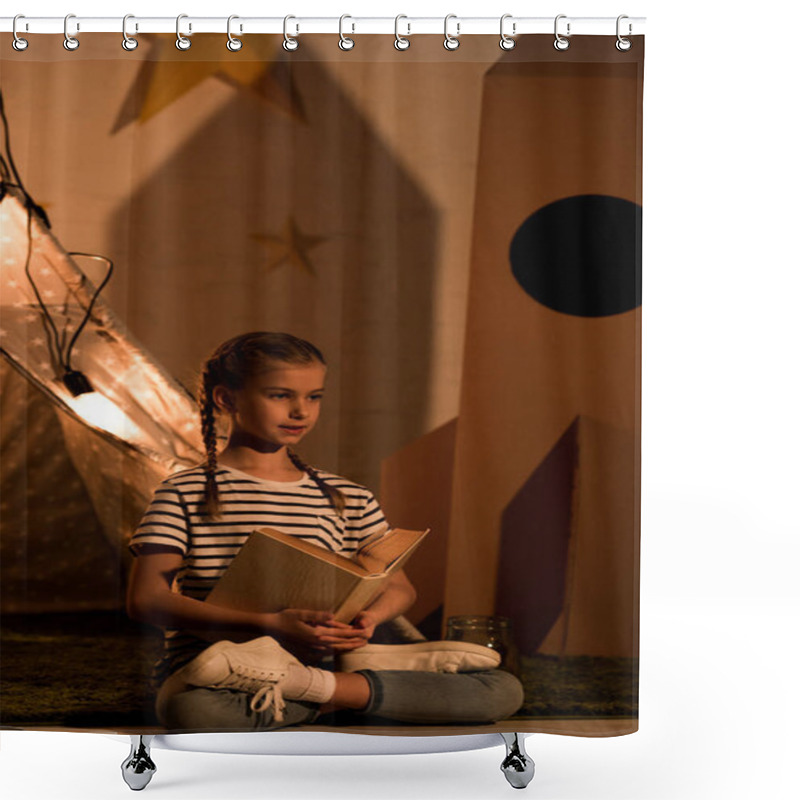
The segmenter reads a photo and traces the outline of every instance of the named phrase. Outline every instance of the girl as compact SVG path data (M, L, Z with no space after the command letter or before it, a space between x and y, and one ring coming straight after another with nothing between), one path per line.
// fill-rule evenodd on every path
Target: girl
M398 569L384 591L348 625L334 620L331 613L292 608L273 613L256 613L220 607L202 602L255 527L271 526L345 555L356 550L360 541L388 525L370 489L305 463L292 447L313 429L319 416L327 366L321 352L310 343L286 333L252 332L224 341L204 364L198 396L207 459L199 465L172 474L156 487L149 507L129 542L135 557L128 588L127 609L130 617L165 629L163 654L151 671L150 689L157 692L156 711L159 721L171 730L261 730L316 721L322 714L339 709L416 723L489 722L511 716L523 703L522 684L507 671L467 664L474 671L450 673L404 669L355 669L334 671L329 663L335 656L344 662L369 642L377 625L401 615L414 603L416 592L403 571ZM224 449L218 454L214 412L218 410L230 416L230 436Z

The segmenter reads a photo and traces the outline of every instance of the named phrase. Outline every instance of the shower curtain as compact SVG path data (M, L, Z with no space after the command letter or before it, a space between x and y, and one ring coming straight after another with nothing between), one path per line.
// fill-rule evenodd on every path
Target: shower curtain
M151 672L163 649L165 630L130 619L125 602L132 557L127 546L160 481L205 457L195 396L202 361L221 341L248 331L285 331L316 344L328 361L326 393L317 427L297 448L305 461L371 490L392 527L431 531L403 567L418 596L401 620L379 626L374 641L469 639L495 648L524 688L524 702L510 717L487 724L407 724L370 716L342 715L325 729L377 734L433 735L516 731L598 736L628 734L638 729L643 35L619 51L615 36L574 36L566 50L554 48L552 35L525 35L504 51L495 35L469 35L452 51L436 36L412 36L413 46L398 51L389 35L357 35L346 52L331 34L304 34L293 52L282 48L283 35L250 35L239 52L226 50L224 34L194 34L190 49L178 50L174 34L141 34L136 50L124 50L118 33L88 33L73 52L56 36L36 36L24 52L0 36L0 71L5 131L0 202L0 444L0 728L145 733L163 731L154 715ZM82 379L93 391L75 394Z

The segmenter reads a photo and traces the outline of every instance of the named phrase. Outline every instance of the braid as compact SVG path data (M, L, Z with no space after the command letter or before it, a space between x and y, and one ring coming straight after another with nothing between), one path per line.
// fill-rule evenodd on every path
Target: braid
M200 404L201 410L202 432L207 458L203 464L206 477L204 492L204 499L207 513L212 519L219 517L219 494L216 479L217 457L217 446L214 413L214 402L212 396L212 380L207 369L203 375L203 396Z
M331 502L339 516L344 517L344 510L346 503L345 499L341 491L327 483L319 474L315 468L305 463L297 453L287 447L287 453L294 464L300 469L307 472Z

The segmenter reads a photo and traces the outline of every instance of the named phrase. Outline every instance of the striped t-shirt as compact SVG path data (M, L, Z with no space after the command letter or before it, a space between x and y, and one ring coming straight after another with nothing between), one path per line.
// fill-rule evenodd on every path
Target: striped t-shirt
M299 481L285 482L266 480L221 464L216 471L221 517L212 521L198 510L202 503L206 477L202 465L182 470L167 477L155 488L149 506L129 540L128 548L136 556L136 544L153 543L172 546L183 554L184 561L175 578L175 589L188 597L203 601L246 540L253 529L268 526L347 556L352 554L366 537L388 526L379 503L368 488L324 470L317 470L319 476L344 494L346 501L343 520L337 513L328 497L308 473ZM168 675L191 660L212 643L177 629L164 628L161 656L151 670L149 688L154 693Z

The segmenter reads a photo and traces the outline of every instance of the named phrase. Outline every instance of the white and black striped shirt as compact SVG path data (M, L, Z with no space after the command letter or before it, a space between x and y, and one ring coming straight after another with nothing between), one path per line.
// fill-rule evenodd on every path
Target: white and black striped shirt
M319 476L346 496L344 519L339 516L328 497L308 473L299 481L287 482L265 480L221 464L216 471L221 517L213 521L200 512L206 477L202 466L185 469L168 476L155 488L149 506L129 540L128 548L135 556L137 544L152 543L175 547L185 558L175 580L177 592L203 601L254 529L269 526L346 556L354 552L362 540L387 525L382 509L370 489L324 470L317 470ZM168 675L192 659L211 643L177 629L165 628L161 656L151 671L149 689L154 692Z

